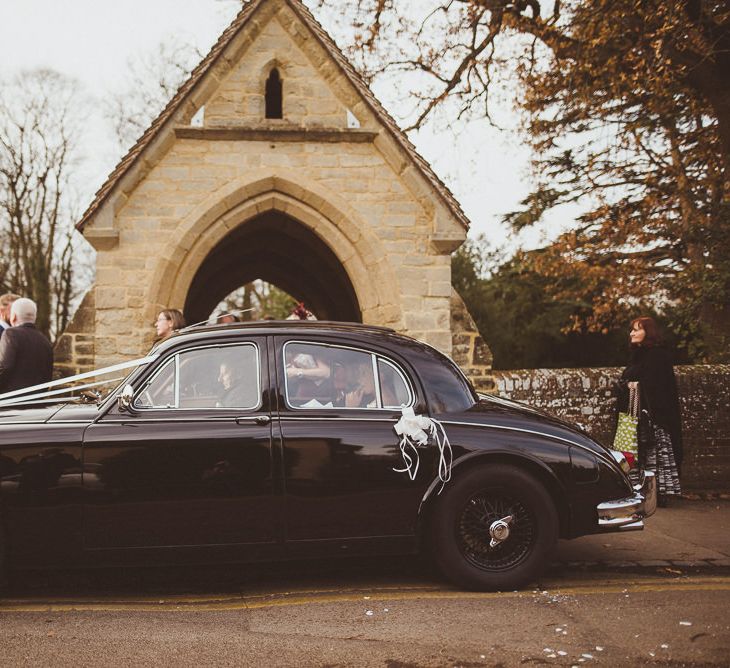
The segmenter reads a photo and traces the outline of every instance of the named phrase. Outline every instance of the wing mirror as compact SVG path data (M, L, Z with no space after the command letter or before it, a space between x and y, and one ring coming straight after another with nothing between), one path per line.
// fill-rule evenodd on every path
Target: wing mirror
M118 396L118 407L120 411L129 411L131 406L134 394L134 390L131 384L126 384L121 392Z

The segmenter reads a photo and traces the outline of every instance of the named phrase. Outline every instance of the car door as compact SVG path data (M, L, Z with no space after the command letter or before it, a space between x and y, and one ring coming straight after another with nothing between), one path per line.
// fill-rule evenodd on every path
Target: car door
M326 551L331 540L348 547L342 540L382 538L386 540L414 536L419 506L425 490L433 477L433 454L424 449L420 469L414 481L402 470L403 462L393 424L401 417L401 405L423 407L415 384L402 365L387 356L337 339L297 341L279 337L276 346L276 364L280 390L278 415L283 449L286 539L288 546L308 542ZM386 375L390 385L386 390Z
M116 406L86 431L83 448L84 530L85 548L91 550L185 546L263 546L274 543L280 534L281 498L274 490L268 360L265 337L252 336L232 343L209 343L170 351L137 383L131 408L123 412Z

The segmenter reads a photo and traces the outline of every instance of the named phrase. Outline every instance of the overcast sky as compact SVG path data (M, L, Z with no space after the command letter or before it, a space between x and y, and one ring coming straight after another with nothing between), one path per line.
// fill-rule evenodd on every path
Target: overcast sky
M100 100L111 91L123 88L129 60L133 55L154 50L159 43L174 35L206 52L235 15L241 4L233 0L0 0L0 77L7 78L24 69L50 67L79 80L93 99ZM529 190L528 152L512 133L500 133L483 122L472 122L456 136L427 129L410 138L455 194L472 222L471 237L484 232L494 244L514 246L517 241L499 221L502 214L518 207L520 200ZM89 201L95 189L101 185L120 156L116 152L111 128L96 118L89 127L84 151L89 157L82 180L89 192L82 193ZM390 86L381 90L374 89L388 110L397 118L406 113ZM522 240L533 246L539 235L532 232ZM319 17L326 26L327 17Z

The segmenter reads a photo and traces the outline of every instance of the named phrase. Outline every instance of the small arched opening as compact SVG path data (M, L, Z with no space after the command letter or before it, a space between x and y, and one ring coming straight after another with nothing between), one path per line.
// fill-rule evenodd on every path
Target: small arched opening
M279 119L283 118L283 85L281 77L277 68L273 68L270 73L265 84L265 117L268 119Z
M184 311L187 322L199 322L207 319L232 292L257 280L272 284L294 299L305 303L318 319L362 322L361 310L355 291L348 275L338 258L323 240L297 220L277 210L270 210L255 217L228 233L208 254L196 272L187 294Z
M226 296L214 309L208 319L209 324L239 321L250 321L267 319L280 320L288 318L298 307L297 300L277 286L260 279L256 280L239 287Z

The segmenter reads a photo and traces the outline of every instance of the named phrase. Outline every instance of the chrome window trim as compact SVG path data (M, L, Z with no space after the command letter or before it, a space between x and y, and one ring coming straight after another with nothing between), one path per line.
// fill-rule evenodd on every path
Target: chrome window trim
M378 407L327 407L305 408L292 406L289 402L288 391L288 378L286 372L286 347L290 344L312 345L343 349L361 353L375 357L374 364L376 393L379 397L380 379L377 370L377 360L381 359L395 368L403 378L409 391L410 403L405 407L411 407L415 405L416 396L408 376L397 363L379 353L343 344L336 344L319 341L311 341L295 339L284 341L282 348L284 376L284 399L286 407L291 410L308 412L314 410L338 411L342 410L353 411L373 411L392 410L392 408Z
M373 375L373 381L375 390L376 404L376 408L384 408L381 394L379 369L378 367L377 356L372 352L370 353L371 361L371 367Z
M251 407L195 407L181 408L176 406L162 407L143 407L135 405L137 399L145 387L157 377L169 362L166 360L159 369L143 385L135 395L132 404L135 411L158 411L162 410L179 412L194 411L255 411L261 408L262 404L261 371L261 349L255 341L242 341L233 343L217 344L211 344L178 350L172 354L171 359L175 359L178 366L177 359L181 353L186 353L209 349L216 349L246 346L253 347L256 352L256 380L258 391L258 403ZM176 366L176 391L179 395L178 382L178 370ZM179 404L179 396L177 398ZM129 420L121 420L125 422Z
M164 360L160 367L140 388L138 393L135 393L131 406L136 410L174 410L175 406L140 406L136 404L137 400L144 390L147 387L156 380L159 375L169 366L174 364L177 353L175 353L169 358ZM174 377L173 382L176 382L176 377Z

